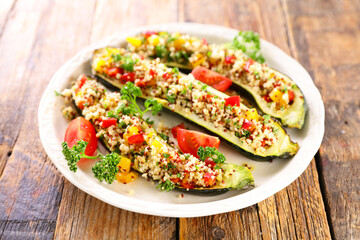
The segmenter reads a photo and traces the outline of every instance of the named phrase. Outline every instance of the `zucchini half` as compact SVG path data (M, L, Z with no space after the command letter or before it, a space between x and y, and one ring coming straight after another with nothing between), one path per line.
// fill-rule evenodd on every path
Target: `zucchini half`
M230 190L238 190L243 189L249 187L254 187L255 185L253 176L249 169L243 166L238 165L230 163L220 163L219 165L224 171L224 175L228 176L221 181L217 180L214 186L210 188L206 188L204 187L200 188L186 189L180 186L175 187L176 190L197 193L221 193L226 192ZM72 104L80 116L83 116L82 110L78 108L73 98ZM101 137L99 140L106 149L111 152L107 142L106 143ZM150 128L148 124L144 122L142 125L142 129L146 129ZM93 124L94 127L97 133L100 129ZM138 170L135 165L132 168L140 173L139 168ZM94 80L96 79L90 76L87 76L88 79ZM121 155L120 149L116 152Z
M287 158L296 154L298 150L299 146L297 143L292 142L289 136L279 123L271 119L269 120L275 132L277 132L277 141L270 147L263 152L255 152L251 147L240 140L240 138L236 137L234 133L229 131L221 126L216 127L212 122L204 121L204 119L192 112L187 112L182 107L176 106L174 110L169 108L169 102L165 99L157 99L162 103L163 107L171 112L176 114L200 126L224 139L235 148L249 158L256 160L269 160L275 158ZM116 89L120 90L123 86L121 82L98 72L92 67L93 74L94 72L104 84L109 85ZM227 98L227 95L213 88L208 86L207 90L211 93L221 98ZM94 51L94 54L92 60L92 66L97 54L105 49L99 49ZM146 99L150 97L142 95L141 98ZM200 81L195 80L194 84Z
M264 113L269 115L279 120L284 126L292 128L297 128L301 129L303 127L305 118L306 117L307 107L304 97L301 91L294 81L287 76L278 71L274 69L268 68L272 71L279 77L284 79L285 82L289 83L293 86L292 90L295 94L295 98L292 104L285 110L279 110L273 109L269 107L267 102L253 89L241 79L245 79L248 73L244 71L242 73L239 77L225 76L230 78L233 82L233 87L236 89L240 89L244 91L254 99L256 103L258 108ZM193 68L192 64L188 62L184 64L181 58L177 58L171 57L165 54L156 54L155 58L160 58L161 61L170 67L177 67L185 72L190 72ZM233 47L231 43L226 43L220 46L226 49L231 49L235 51L238 51L243 52ZM150 44L144 45L140 48L141 53L146 52L146 47L149 46L154 47ZM181 50L180 52L186 52L188 56L192 56L194 52L190 52L185 50ZM165 44L164 48L169 51L170 45ZM137 48L133 48L129 47L135 52L137 52ZM205 52L205 58L209 61L208 57L206 55L207 52ZM178 38L182 36L182 34L178 34ZM193 39L197 39L195 37L189 36ZM162 35L166 36L169 34L164 34ZM204 65L200 66L209 67ZM155 57L153 56L147 56L150 57ZM213 67L217 67L215 66L212 64ZM160 38L163 36L159 36ZM165 41L167 43L169 42Z

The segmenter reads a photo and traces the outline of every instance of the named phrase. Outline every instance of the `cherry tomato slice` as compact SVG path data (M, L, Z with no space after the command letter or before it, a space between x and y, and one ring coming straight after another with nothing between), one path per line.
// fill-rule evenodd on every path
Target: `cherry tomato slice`
M100 121L102 121L102 127L107 128L109 127L117 124L117 119L115 118L104 118Z
M223 100L225 100L225 106L229 105L232 106L240 106L240 96L232 96L230 97L227 98Z
M171 129L172 133L172 135L175 137L173 138L177 138L177 133L178 129L185 129L185 127L183 123L180 124L176 126Z
M193 131L184 129L178 129L177 132L177 136L178 144L180 148L183 153L189 153L196 157L198 157L197 153L198 149L200 146L204 147L208 146L210 147L214 147L218 149L220 142L219 138L202 133L197 131Z
M229 88L232 83L232 81L228 78L223 76L216 72L210 70L204 67L198 66L192 70L192 74L195 78L196 79L204 83L213 87L218 90L223 92L227 89Z
M249 72L250 67L254 62L254 60L250 58L249 58L245 64L244 70L247 72Z
M129 137L128 139L128 143L130 144L134 144L143 143L145 141L143 135L144 134L139 133L141 134L136 134Z
M67 142L69 147L73 147L78 141L82 140L88 142L88 144L85 150L85 154L89 156L93 156L96 151L97 147L97 141L96 134L95 130L93 126L89 121L82 117L77 117L76 119L72 120L66 130L65 134L64 141Z

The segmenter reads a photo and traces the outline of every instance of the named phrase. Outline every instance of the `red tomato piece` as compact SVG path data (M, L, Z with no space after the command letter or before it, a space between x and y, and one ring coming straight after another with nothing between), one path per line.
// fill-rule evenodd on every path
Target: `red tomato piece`
M249 58L245 64L244 70L247 72L249 72L250 67L255 61L253 59Z
M294 100L295 96L294 92L292 90L288 90L288 94L289 102L292 102Z
M96 151L97 147L97 141L95 129L91 123L89 121L82 117L77 117L76 119L72 120L66 130L65 134L64 141L67 142L69 147L73 147L78 141L82 140L88 142L88 144L85 150L85 154L89 156L93 156Z
M172 133L172 135L175 137L173 138L177 138L177 133L178 129L185 129L185 127L183 123L180 124L176 126L171 129Z
M225 106L229 105L232 106L240 106L240 96L232 96L225 99Z
M225 57L225 64L232 65L235 63L236 58L233 54L232 56L229 56Z
M192 70L192 74L195 78L196 79L204 83L213 87L218 90L223 92L227 89L229 88L232 83L232 82L229 78L225 77L214 71L212 71L204 67L198 66Z
M177 131L177 136L178 144L180 148L183 153L189 153L196 157L198 157L197 153L198 149L200 146L204 147L208 146L209 147L214 147L218 149L220 142L219 138L202 133L197 131L193 131L179 128Z
M204 174L204 179L205 183L207 186L211 186L214 185L215 181L216 181L215 176L213 179L214 174L212 173L207 172L207 173Z
M128 139L128 143L130 144L134 144L143 143L144 141L144 139L143 134L139 133L141 134L136 134L129 137Z
M120 77L120 81L125 82L129 82L127 81L134 82L135 80L135 73L131 72L130 73L126 73L124 74Z
M116 77L117 74L120 73L118 74L123 74L124 70L122 68L116 67L112 67L114 68L104 68L104 72L109 76L112 77Z
M84 84L87 80L87 78L85 74L84 74L79 78L78 83L78 88L80 89Z
M248 130L251 132L255 130L255 125L250 121L246 119L245 119L243 124L242 127L243 129Z
M206 166L210 166L211 168L215 167L216 163L212 160L208 158L205 160L205 162Z
M155 31L146 31L144 34L145 37L147 38L153 35L157 35L157 32Z
M115 118L104 118L100 121L102 121L102 127L107 128L109 127L117 124L117 119Z

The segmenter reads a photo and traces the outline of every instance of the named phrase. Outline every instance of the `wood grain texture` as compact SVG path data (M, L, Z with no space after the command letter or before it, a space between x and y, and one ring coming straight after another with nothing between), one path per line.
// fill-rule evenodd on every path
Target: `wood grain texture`
M234 235L233 227L238 230L239 226L235 224L237 218L243 218L242 211L224 214L223 218L230 218L230 223L234 224L232 227L226 227L219 221L217 226L212 219L213 217L198 218L189 220L180 219L180 235L181 239L193 239L194 235L187 233L199 230L196 237L202 239L207 239L211 236L213 228L219 228L223 229L225 239L251 239L255 238L272 239L331 239L330 230L328 226L327 218L318 180L316 165L314 159L305 172L293 183L285 189L271 197L257 204L255 208L257 216L249 220L242 222L243 229L239 230L247 233L243 235ZM241 3L235 2L229 5L229 1L222 5L220 3L215 7L208 7L199 19L196 11L200 6L211 5L206 1L184 1L185 16L184 20L198 21L213 24L223 21L225 25L229 24L232 27L240 29L247 29L259 32L262 38L274 43L287 53L296 57L297 50L294 43L292 33L287 23L288 18L284 4L280 1L264 1L260 0ZM242 16L241 21L237 21L234 13ZM235 21L230 21L230 19L235 19ZM249 229L254 231L245 231ZM204 227L198 228L199 225Z
M60 207L55 236L56 239L112 239L116 238L121 239L175 239L177 234L176 231L176 219L172 218L158 217L140 214L131 212L114 207L84 193L71 184L66 181L64 186L62 199ZM163 10L155 11L157 6L148 1L106 1L98 1L96 5L91 35L90 36L91 42L116 33L125 28L133 27L149 23L159 23L167 20L172 21L176 21L176 15L170 14L176 11L176 1L159 1L158 4L164 6Z
M286 1L291 24L294 34L301 37L295 39L296 46L304 50L299 55L299 59L311 73L320 90L325 103L326 117L325 126L326 132L319 156L319 167L324 194L328 208L329 214L334 236L337 239L360 239L360 180L359 176L360 170L360 134L356 129L360 129L360 103L358 95L360 88L360 34L359 30L360 22L359 12L360 8L360 1L318 1L310 4L310 2Z
M9 57L0 59L1 67L1 74L8 74L6 84L1 90L1 95L7 97L6 101L1 101L6 120L1 122L2 145L7 152L13 146L12 152L3 171L0 181L0 238L7 239L51 239L54 234L61 195L63 181L61 176L47 158L39 139L37 125L37 109L41 95L53 73L64 61L75 53L88 42L90 27L85 15L92 16L93 9L90 4L86 8L76 1L25 1L17 1L14 11L14 17L7 25L0 41L2 53ZM53 30L59 26L63 26L62 32ZM84 30L83 34L76 36L80 29ZM63 16L73 15L72 19ZM81 14L77 11L82 8ZM5 75L0 78L6 79Z

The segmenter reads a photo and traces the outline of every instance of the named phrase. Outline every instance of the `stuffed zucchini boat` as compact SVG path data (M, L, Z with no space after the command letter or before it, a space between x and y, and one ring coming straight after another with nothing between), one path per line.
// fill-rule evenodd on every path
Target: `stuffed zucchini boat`
M95 50L92 61L92 68L93 72L107 83L120 89L123 88L126 82L134 82L136 86L141 87L144 99L156 97L165 108L192 122L201 126L224 139L249 158L257 160L266 160L278 157L285 158L292 156L296 153L299 147L298 144L291 141L289 136L279 123L271 119L270 116L260 116L257 112L255 108L250 109L240 103L240 96L235 96L229 97L225 94L197 80L191 75L181 75L174 69L168 68L157 60L149 60L141 58L138 54L132 53L120 48L104 48Z
M77 80L71 88L63 91L62 94L68 100L74 102L77 109L83 116L93 124L97 133L96 136L100 138L109 151L118 153L131 161L132 168L141 173L144 178L159 181L161 190L183 189L198 192L217 192L240 189L254 185L254 180L252 175L248 168L229 163L224 163L225 159L223 155L217 152L218 155L213 155L209 156L205 159L198 158L188 154L184 154L168 144L138 113L132 112L128 101L122 99L120 93L107 91L103 86L91 77L82 75ZM133 85L136 91L141 90Z
M236 44L228 44L222 45L212 44L208 44L206 40L184 34L161 32L147 32L134 37L127 37L128 49L145 57L154 58L160 58L162 62L166 63L168 66L191 70L198 67L204 67L219 73L224 76L232 80L233 86L243 89L252 96L262 112L280 120L283 125L292 128L297 128L301 129L304 123L307 107L304 97L298 86L287 76L271 68L266 65L255 61L244 54L242 50L236 48Z

